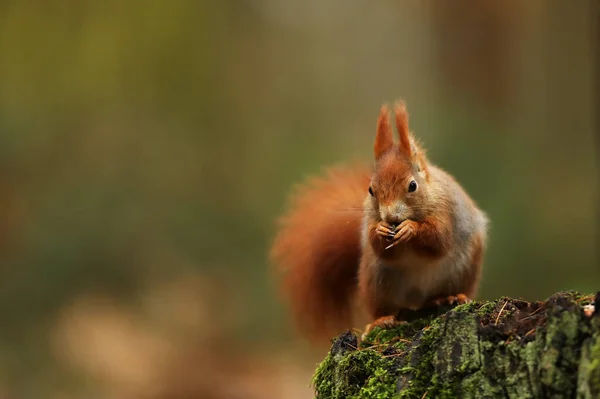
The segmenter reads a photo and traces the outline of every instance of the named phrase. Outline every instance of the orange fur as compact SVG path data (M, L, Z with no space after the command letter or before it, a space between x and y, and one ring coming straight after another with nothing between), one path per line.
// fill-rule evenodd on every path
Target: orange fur
M271 259L282 275L281 293L289 301L295 323L300 330L315 341L328 339L351 325L351 298L355 290L360 254L360 227L363 215L363 204L369 185L371 170L362 164L346 168L335 168L328 170L325 176L310 179L298 188L291 200L289 211L279 221L279 230L271 250Z
M452 176L430 164L424 152L410 132L408 125L408 116L403 103L396 103L395 115L400 144L377 156L371 185L374 195L365 202L365 211L368 216L365 233L369 244L363 248L359 277L359 296L369 316L373 319L395 316L404 310L424 307L435 298L455 296L459 294L474 295L478 285L485 239L487 219ZM414 192L408 192L408 185L416 181L418 189ZM461 224L474 224L457 236ZM455 256L462 251L466 254L462 257ZM393 228L393 235L387 233Z
M388 151L393 145L393 138L391 126L389 122L389 112L387 106L383 105L381 109L377 123L376 136L374 146L374 151L375 159L377 159L382 155Z
M400 101L396 103L394 108L396 125L400 141L400 149L405 155L410 156L413 151L412 150L411 141L409 136L408 115L405 105L403 101Z
M403 310L419 309L440 298L466 298L476 294L480 277L486 240L487 218L452 176L429 162L424 151L409 131L408 118L404 103L400 102L394 106L395 118L400 144L395 146L387 106L382 107L378 118L373 151L375 162L373 171L363 166L331 169L324 177L311 179L299 188L286 215L281 218L279 230L271 251L271 259L283 273L282 292L289 301L298 328L315 341L330 337L352 326L352 299L356 298L372 320L378 320L370 325L388 326Z

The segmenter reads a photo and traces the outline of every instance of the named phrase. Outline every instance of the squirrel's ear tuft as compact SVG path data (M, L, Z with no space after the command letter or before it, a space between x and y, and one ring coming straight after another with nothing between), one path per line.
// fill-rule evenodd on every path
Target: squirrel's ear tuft
M389 119L389 112L387 106L383 105L380 111L379 117L377 122L376 139L375 137L374 151L375 159L379 159L383 154L390 150L393 146L393 135L392 130Z
M409 130L408 119L408 115L405 104L403 101L400 100L395 103L394 109L395 113L395 118L396 126L398 133L400 141L400 151L407 156L412 158L414 148L412 144Z

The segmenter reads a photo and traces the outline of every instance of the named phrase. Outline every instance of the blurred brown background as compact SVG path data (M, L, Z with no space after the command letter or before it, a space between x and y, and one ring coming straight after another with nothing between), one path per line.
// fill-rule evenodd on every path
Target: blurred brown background
M276 218L282 211L291 185L325 165L370 158L376 118L381 104L402 97L407 101L413 129L428 148L432 159L455 175L492 218L492 230L480 298L508 295L540 300L558 290L573 289L589 292L600 289L598 238L598 155L594 132L594 47L592 2L514 1L411 2L386 0L377 2L251 0L197 1L4 1L0 5L0 306L0 398L162 398L311 398L310 375L323 353L312 351L291 331L285 310L275 296L266 256Z

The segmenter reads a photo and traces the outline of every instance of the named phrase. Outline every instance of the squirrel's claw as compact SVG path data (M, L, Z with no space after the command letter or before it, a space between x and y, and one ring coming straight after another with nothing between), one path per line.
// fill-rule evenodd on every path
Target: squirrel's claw
M376 229L377 234L384 238L391 239L394 237L395 231L391 228L384 222L380 222L382 223L379 223Z
M411 239L415 235L416 231L416 222L409 220L405 220L398 226L397 231L393 237L392 243L384 249L388 249L396 245L401 242L405 242Z
M415 235L416 231L416 227L417 227L415 222L410 220L405 220L399 225L398 230L394 238L400 241L407 241Z
M462 293L458 293L460 294L444 297L436 298L431 301L432 304L439 307L440 306L448 304L451 305L457 304L458 305L468 303L472 301L472 300Z

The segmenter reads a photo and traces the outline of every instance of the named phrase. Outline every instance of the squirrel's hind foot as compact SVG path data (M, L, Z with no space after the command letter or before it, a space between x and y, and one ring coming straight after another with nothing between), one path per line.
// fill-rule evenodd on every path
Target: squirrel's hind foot
M397 320L395 316L391 315L392 316L386 316L380 317L371 323L367 325L365 331L362 335L361 340L365 340L368 335L372 332L374 328L378 327L382 329L387 329L392 328L401 324L405 323L405 321L401 321Z
M446 305L458 305L468 303L472 301L468 296L460 292L459 294L442 297L435 298L430 301L430 305L438 307Z

